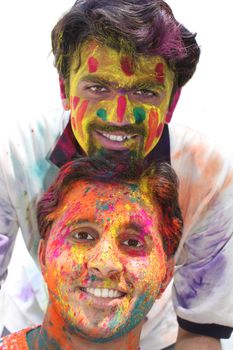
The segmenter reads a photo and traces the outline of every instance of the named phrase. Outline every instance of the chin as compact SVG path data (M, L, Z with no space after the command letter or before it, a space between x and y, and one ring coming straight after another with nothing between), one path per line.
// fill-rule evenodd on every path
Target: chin
M75 326L71 324L68 328L68 330L71 334L75 334L91 342L96 343L106 343L118 338L124 334L126 333L121 330L122 329L126 328L122 325L119 330L117 326L117 328L110 330L105 329L102 327L98 330L91 327L80 327L79 325Z
M117 324L115 320L111 329L104 327L104 325L94 327L91 325L88 327L73 324L68 326L68 329L71 334L76 334L81 337L91 342L96 343L106 343L112 341L121 337L128 333L140 323L143 319L138 319L137 322L131 318L126 320L122 318L123 323ZM111 320L107 320L105 324L109 325L111 324ZM67 325L69 323L66 321Z

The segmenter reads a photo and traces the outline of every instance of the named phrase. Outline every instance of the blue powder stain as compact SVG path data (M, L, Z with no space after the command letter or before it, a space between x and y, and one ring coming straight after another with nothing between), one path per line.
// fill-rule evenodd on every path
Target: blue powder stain
M107 119L107 113L105 109L100 108L96 113L97 116L104 121L108 120Z
M138 191L138 185L136 184L129 184L130 189L134 192Z
M113 336L106 339L96 339L95 342L98 343L104 343L118 338L129 332L129 331L137 326L144 318L147 313L151 308L155 300L151 300L153 299L149 297L149 301L145 301L148 297L148 293L143 294L145 295L140 296L135 305L133 311L127 324L125 324L119 328L119 331ZM123 317L122 316L118 310L115 317L109 322L109 328L112 329L116 328L119 321L119 317Z
M61 350L61 348L58 342L54 339L49 337L47 331L43 329L42 329L40 333L38 344L39 345L39 349L45 349L57 350Z
M105 203L102 203L98 201L96 201L96 209L102 211L110 210L109 209L109 205Z
M98 280L96 276L95 275L91 275L90 278L91 282Z

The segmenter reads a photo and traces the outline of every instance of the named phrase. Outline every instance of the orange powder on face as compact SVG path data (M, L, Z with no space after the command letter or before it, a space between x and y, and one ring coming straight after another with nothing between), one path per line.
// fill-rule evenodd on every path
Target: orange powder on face
M148 129L148 136L147 141L145 147L145 153L147 153L151 146L156 136L156 134L158 123L158 113L155 111L151 110L149 114Z
M83 131L82 126L83 119L85 115L85 114L89 101L85 100L81 103L81 104L77 111L76 118L75 117L76 124L75 122L76 130L78 129L79 133L83 135Z

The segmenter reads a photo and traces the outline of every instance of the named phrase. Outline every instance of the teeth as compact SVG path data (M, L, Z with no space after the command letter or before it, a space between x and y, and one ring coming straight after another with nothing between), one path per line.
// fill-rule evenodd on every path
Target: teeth
M85 290L90 294L91 294L97 297L108 298L117 298L122 296L124 294L116 290L110 289L105 289L107 288L102 289L98 288L82 288Z
M122 142L123 141L128 140L132 137L131 136L127 136L129 135L125 136L115 135L104 133L103 132L103 136L104 136L112 141Z

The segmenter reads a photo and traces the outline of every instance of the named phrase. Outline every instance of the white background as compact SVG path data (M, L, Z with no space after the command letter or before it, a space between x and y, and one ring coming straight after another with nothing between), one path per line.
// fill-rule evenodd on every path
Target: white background
M1 0L0 5L0 83L1 108L2 114L1 123L13 123L15 118L24 118L25 114L33 114L38 112L60 107L59 93L56 72L53 66L53 59L50 53L50 32L59 17L73 4L73 0ZM233 95L233 36L231 0L192 0L167 0L172 8L177 19L192 31L198 33L197 39L202 51L200 62L196 74L183 90L182 95L174 116L175 121L191 126L214 139L223 147L227 147L231 151L233 147L232 129L233 123L232 105Z

